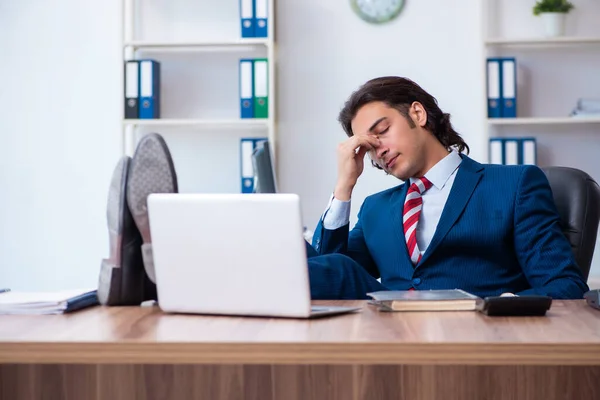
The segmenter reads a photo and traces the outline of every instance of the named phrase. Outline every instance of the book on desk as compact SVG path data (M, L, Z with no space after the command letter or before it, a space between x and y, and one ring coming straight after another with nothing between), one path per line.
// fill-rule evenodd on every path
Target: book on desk
M98 304L97 291L94 289L75 289L71 290L40 292L14 291L8 290L0 294L0 315L30 315L53 314L60 314L72 312Z
M479 297L460 289L454 289L450 290L431 290L419 291L415 290L403 291L381 291L366 294L373 298L371 304L378 306L381 311L475 311Z

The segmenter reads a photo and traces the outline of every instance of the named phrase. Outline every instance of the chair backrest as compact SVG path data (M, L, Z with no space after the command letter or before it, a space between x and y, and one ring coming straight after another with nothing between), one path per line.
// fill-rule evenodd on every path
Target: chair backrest
M569 241L577 262L582 272L584 278L587 282L589 274L597 237L600 218L600 188L596 181L583 171L573 168L553 166L542 168L548 179L553 193L554 200L560 216L562 230Z

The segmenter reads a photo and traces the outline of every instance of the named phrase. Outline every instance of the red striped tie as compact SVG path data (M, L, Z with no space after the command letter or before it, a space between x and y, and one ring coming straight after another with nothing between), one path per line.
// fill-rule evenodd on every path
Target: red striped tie
M416 234L416 230L422 207L422 199L421 195L433 185L427 178L423 177L417 179L409 188L404 204L403 217L403 225L405 238L407 245L408 253L414 265L418 264L421 258L421 254L417 245Z

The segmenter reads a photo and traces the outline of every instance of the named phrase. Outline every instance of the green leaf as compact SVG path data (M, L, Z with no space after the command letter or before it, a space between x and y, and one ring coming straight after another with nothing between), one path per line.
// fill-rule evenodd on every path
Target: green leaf
M545 12L552 12L567 13L571 11L574 7L572 3L567 0L538 0L533 8L533 14L537 16Z

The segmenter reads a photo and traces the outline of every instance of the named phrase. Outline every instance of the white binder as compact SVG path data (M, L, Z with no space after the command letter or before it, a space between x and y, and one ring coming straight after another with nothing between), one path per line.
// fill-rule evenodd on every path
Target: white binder
M505 139L504 143L505 159L505 165L519 165L519 139Z
M528 165L537 165L536 142L536 138L523 138L522 143L522 152L523 164Z

